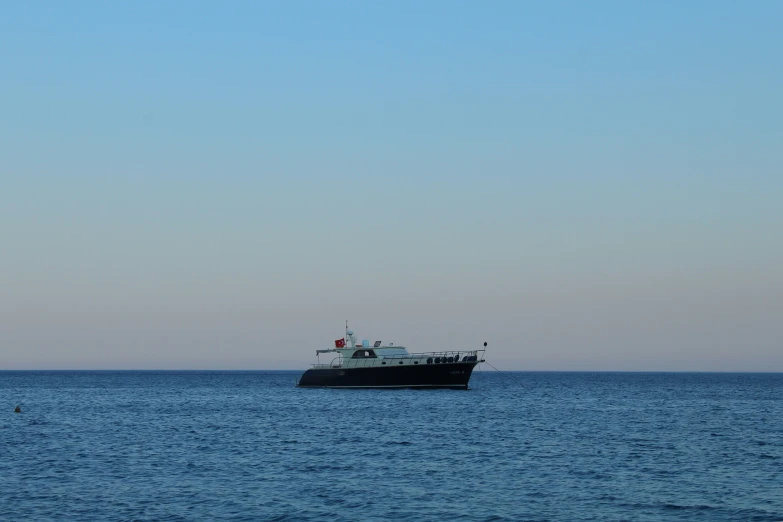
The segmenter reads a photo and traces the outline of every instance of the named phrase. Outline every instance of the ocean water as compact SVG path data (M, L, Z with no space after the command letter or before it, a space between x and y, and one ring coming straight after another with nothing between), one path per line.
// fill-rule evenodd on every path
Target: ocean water
M470 390L336 390L295 388L299 372L0 372L0 521L45 520L194 520L355 521L690 520L783 521L783 374L527 373L482 372L474 373ZM18 403L24 411L12 413Z

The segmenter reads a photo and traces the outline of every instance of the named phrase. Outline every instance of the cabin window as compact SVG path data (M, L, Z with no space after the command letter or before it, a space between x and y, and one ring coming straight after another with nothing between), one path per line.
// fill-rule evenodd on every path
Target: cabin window
M374 350L356 350L352 356L352 358L377 358L376 354L375 354Z

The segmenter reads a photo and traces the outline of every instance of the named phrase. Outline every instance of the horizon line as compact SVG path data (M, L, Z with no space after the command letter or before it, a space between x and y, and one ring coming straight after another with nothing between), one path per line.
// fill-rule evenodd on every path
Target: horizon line
M495 370L491 371L483 370L474 370L474 373L616 373L648 374L657 373L700 374L783 374L783 371L712 370ZM81 369L70 368L62 369L6 369L0 368L0 372L131 372L212 372L239 373L270 372L305 372L303 369L186 369L168 369L164 368L154 369L123 369L119 368Z

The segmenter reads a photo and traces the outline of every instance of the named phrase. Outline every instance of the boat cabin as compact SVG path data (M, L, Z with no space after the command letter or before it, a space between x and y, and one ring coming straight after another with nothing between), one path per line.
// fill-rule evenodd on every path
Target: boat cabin
M385 346L381 341L375 341L371 346L369 340L357 341L353 331L347 329L346 338L335 340L335 348L315 351L319 358L319 364L312 365L315 368L335 368L386 367L404 365L435 364L466 362L473 362L477 360L477 351L468 352L448 351L410 354L404 346L394 346L392 342ZM320 354L337 353L336 357L328 364L321 364Z

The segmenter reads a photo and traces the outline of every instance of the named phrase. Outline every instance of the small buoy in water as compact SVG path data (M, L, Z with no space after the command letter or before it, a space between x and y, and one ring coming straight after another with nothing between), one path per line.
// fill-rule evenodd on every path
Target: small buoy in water
M19 405L17 405L14 411L16 413L21 413L21 409Z
M485 340L484 345L484 347L487 347L487 343Z

